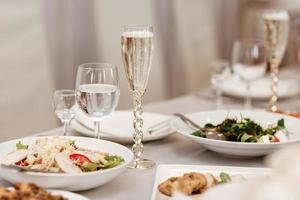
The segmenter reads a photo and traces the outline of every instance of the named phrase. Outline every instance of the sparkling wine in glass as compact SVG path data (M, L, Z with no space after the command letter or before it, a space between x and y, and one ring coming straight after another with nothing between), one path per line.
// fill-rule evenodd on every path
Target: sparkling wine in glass
M67 134L70 121L75 117L75 113L72 109L72 108L75 104L75 91L73 90L57 90L54 92L53 99L53 105L57 116L64 125L64 136L68 135Z
M95 129L94 130L96 138L100 139L100 123L104 117L112 113L115 109L117 105L119 97L119 80L117 68L114 65L106 63L87 63L79 66L78 68L76 82L76 98L78 106L82 112L89 116L93 121L95 125Z
M252 109L251 96L251 84L256 80L264 76L267 68L265 54L265 49L262 41L256 40L251 40L242 42L237 40L234 44L232 55L233 70L235 74L237 74L240 78L246 85L246 91L247 89L244 107L247 109Z
M134 164L131 168L143 169L147 169L152 167L156 164L152 161L147 159L142 159L141 157L143 150L143 146L142 142L143 136L143 120L142 99L146 89L150 71L154 45L153 44L153 29L151 26L135 25L129 25L124 27L124 31L121 36L121 45L122 57L126 75L129 84L130 90L133 96L133 100L134 110L133 109L134 119L133 123L134 131L133 136L134 144L132 148L134 155Z
M272 86L271 84L272 95L270 100L270 104L269 108L273 111L277 111L278 89L278 80L279 66L283 58L288 40L289 28L289 16L287 10L266 10L264 13L264 31L265 45L267 53L267 60L271 68L271 72Z

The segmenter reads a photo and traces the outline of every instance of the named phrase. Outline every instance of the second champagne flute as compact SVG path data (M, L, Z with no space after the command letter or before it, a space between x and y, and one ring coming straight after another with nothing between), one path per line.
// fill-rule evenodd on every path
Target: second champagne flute
M77 71L76 84L76 97L77 103L80 109L94 121L95 127L94 131L96 138L100 139L100 123L103 118L108 115L112 113L115 109L117 105L119 97L119 80L117 68L113 65L108 63L87 63L79 66Z

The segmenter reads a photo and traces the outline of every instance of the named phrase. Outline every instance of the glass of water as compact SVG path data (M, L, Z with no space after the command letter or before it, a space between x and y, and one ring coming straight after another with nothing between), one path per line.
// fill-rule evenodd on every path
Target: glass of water
M223 100L222 95L221 85L226 78L229 77L230 73L230 69L228 61L224 60L216 60L211 63L210 67L212 74L211 79L211 83L216 94L216 105L218 109L222 108L223 104Z
M100 139L100 123L102 119L113 112L117 106L120 92L119 89L119 79L118 72L117 68L113 65L108 63L86 63L79 66L77 71L76 84L76 101L80 109L93 120L95 128L94 131L96 138Z
M57 116L64 125L64 136L66 136L68 131L68 127L71 120L74 118L75 114L73 110L71 109L75 104L75 91L73 90L57 90L54 92L53 101L54 108Z
M263 41L257 40L252 40L248 41L236 41L233 46L232 59L233 69L234 73L238 75L243 82L245 83L247 92L246 93L245 103L244 105L246 109L250 109L252 107L251 100L251 84L256 80L264 76L266 72L267 67L266 60L265 50Z

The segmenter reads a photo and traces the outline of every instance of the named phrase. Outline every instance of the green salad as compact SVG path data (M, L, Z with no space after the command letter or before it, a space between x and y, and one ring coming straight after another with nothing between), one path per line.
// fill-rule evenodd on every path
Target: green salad
M227 118L222 122L218 124L214 125L215 124L209 123L205 124L203 128L192 133L192 135L205 138L212 139L231 141L237 142L260 143L266 143L281 142L288 141L288 132L285 126L284 119L277 120L277 123L268 126L268 128L264 128L259 124L248 118L241 118L240 120L232 118Z

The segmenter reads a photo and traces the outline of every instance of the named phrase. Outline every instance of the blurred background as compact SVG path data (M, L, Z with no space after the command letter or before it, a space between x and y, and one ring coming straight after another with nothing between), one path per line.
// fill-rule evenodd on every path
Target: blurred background
M130 109L132 104L121 60L120 37L124 24L152 24L155 31L155 53L147 92L144 102L149 103L160 101L200 90L204 90L210 86L209 65L214 59L225 59L230 60L233 41L237 39L256 38L263 38L262 10L268 8L280 8L289 10L291 18L290 40L284 60L283 65L298 66L300 59L300 0L214 0L208 1L188 0L60 0L0 0L0 89L1 93L0 102L0 140L36 133L59 126L52 107L52 96L55 89L74 88L76 71L79 64L87 62L110 62L118 66L121 78L121 95L118 109Z

